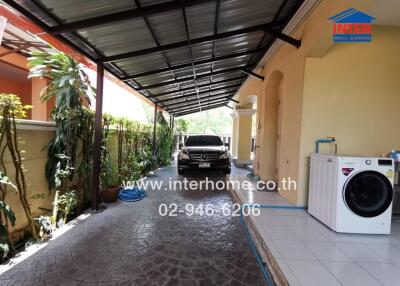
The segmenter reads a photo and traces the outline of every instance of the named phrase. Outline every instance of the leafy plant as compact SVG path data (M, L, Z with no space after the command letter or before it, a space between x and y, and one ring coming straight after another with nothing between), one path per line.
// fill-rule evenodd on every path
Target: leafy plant
M41 216L34 219L37 224L39 229L39 236L42 238L47 236L51 234L53 230L52 224L51 217L47 216Z
M24 171L23 160L22 156L23 150L19 150L20 141L17 134L16 119L26 117L26 113L32 106L23 106L18 96L11 94L0 94L0 148L1 180L0 189L1 197L0 199L4 204L8 190L7 187L11 187L17 191L19 199L24 211L32 237L36 240L38 237L35 226L33 217L31 212L31 208L27 196L27 186ZM5 162L5 156L7 150L12 161L14 177L13 178L13 183L10 182ZM4 216L4 220L3 222L7 228L9 220L13 224L9 216L10 213L6 211L8 209L3 207L1 211Z
M59 197L58 202L59 206L59 210L62 214L64 224L65 223L69 214L73 212L73 211L77 206L78 202L77 197L75 191L71 191L63 194Z
M79 187L88 189L88 170L90 170L90 160L93 124L93 116L89 115L84 106L85 104L90 105L90 94L94 95L94 90L91 86L87 75L83 70L80 63L72 57L63 53L56 53L34 52L28 60L28 65L30 68L30 73L29 77L44 77L48 79L48 85L42 90L41 101L47 101L52 98L55 98L55 106L52 112L52 118L56 124L56 136L50 143L48 147L48 160L46 164L45 175L48 182L49 190L56 190L54 203L53 216L57 215L58 207L58 199L67 191L69 183L73 178L78 168L79 174ZM82 156L85 161L77 168L77 153L79 141L83 143L84 148ZM79 200L85 199L81 189L79 195ZM82 201L79 204L81 207Z

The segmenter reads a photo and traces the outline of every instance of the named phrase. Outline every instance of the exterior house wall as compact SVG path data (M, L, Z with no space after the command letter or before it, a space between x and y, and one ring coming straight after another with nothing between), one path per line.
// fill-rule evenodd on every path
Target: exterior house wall
M309 144L303 137L304 128L312 128L312 126L304 126L304 112L312 112L310 107L303 109L303 98L310 87L305 87L305 73L307 61L307 77L308 73L309 58L319 58L324 59L324 55L333 47L332 36L332 24L328 18L350 7L364 11L368 14L368 9L376 1L348 1L341 0L337 1L322 1L312 12L291 36L302 40L302 46L298 49L288 44L283 44L276 53L265 62L263 69L258 71L265 77L260 89L260 82L250 77L238 92L240 103L245 102L250 95L258 95L257 126L257 146L255 168L255 173L263 179L277 178L273 173L277 167L279 178L290 178L298 182L298 190L283 190L282 188L278 191L293 204L306 205L308 175L305 171L305 155L314 145L310 147L303 147ZM273 122L277 110L271 110L271 104L274 105L274 97L277 91L281 98L280 107L279 140L279 150L272 143L277 139L272 137L278 124ZM361 67L340 65L338 61L334 67L335 71L331 81L333 89L335 78L344 68L353 69L356 73ZM268 92L268 86L275 83L277 73L282 75L278 88L274 92ZM368 61L361 68L365 69L373 69ZM354 82L350 84L356 91L360 82ZM314 106L312 98L309 106ZM277 158L275 166L271 162ZM329 100L318 105L328 104ZM351 137L342 140L353 140ZM319 72L314 68L314 74ZM372 33L375 35L375 26ZM361 44L356 44L358 48ZM322 120L319 124L323 125ZM254 92L257 89L259 93Z
M373 27L373 41L368 44L345 44L335 45L327 52L323 58L311 58L306 60L303 101L300 160L299 189L308 190L308 157L314 148L314 140L328 136L336 136L339 153L378 156L400 147L400 135L398 131L398 111L400 104L400 80L400 59L398 55L398 48L400 44L400 27ZM303 192L304 196L298 199L303 205L307 200L307 193Z
M0 93L7 93L14 94L20 97L21 101L23 105L31 105L32 103L31 92L31 83L29 80L23 81L19 81L12 78L1 75L0 76ZM32 117L32 113L30 110L28 113L28 118L31 119Z

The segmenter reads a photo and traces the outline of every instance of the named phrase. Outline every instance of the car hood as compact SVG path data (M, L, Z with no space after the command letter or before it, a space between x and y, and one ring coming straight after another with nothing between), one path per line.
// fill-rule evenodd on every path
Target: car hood
M222 152L226 150L225 146L188 146L183 148L190 154L191 153L197 153L218 152Z

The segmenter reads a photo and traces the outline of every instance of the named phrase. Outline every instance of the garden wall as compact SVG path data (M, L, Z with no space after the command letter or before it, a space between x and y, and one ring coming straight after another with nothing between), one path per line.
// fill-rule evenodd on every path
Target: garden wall
M24 159L23 164L25 168L25 175L27 186L27 192L33 216L36 217L42 215L49 215L52 208L52 204L55 192L49 192L45 175L45 167L47 160L47 147L49 142L55 135L55 124L51 122L47 122L26 120L20 120L17 129L17 134L21 141L19 148L25 151L22 155ZM18 194L9 188L5 202L14 210L16 217L16 224L14 228L11 228L13 233L12 238L18 240L18 236L22 235L22 231L27 224L26 216L19 200ZM109 138L110 143L109 147L114 164L117 160L117 143L116 132L111 132ZM10 156L6 155L6 167L9 172L10 181L14 182L14 174L9 171L14 169Z

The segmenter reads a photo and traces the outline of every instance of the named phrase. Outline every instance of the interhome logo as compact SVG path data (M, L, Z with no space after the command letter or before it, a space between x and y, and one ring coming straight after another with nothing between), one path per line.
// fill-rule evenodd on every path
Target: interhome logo
M350 8L328 19L334 22L333 27L333 42L371 42L372 38L371 31L371 24L375 19L375 18L355 9Z

